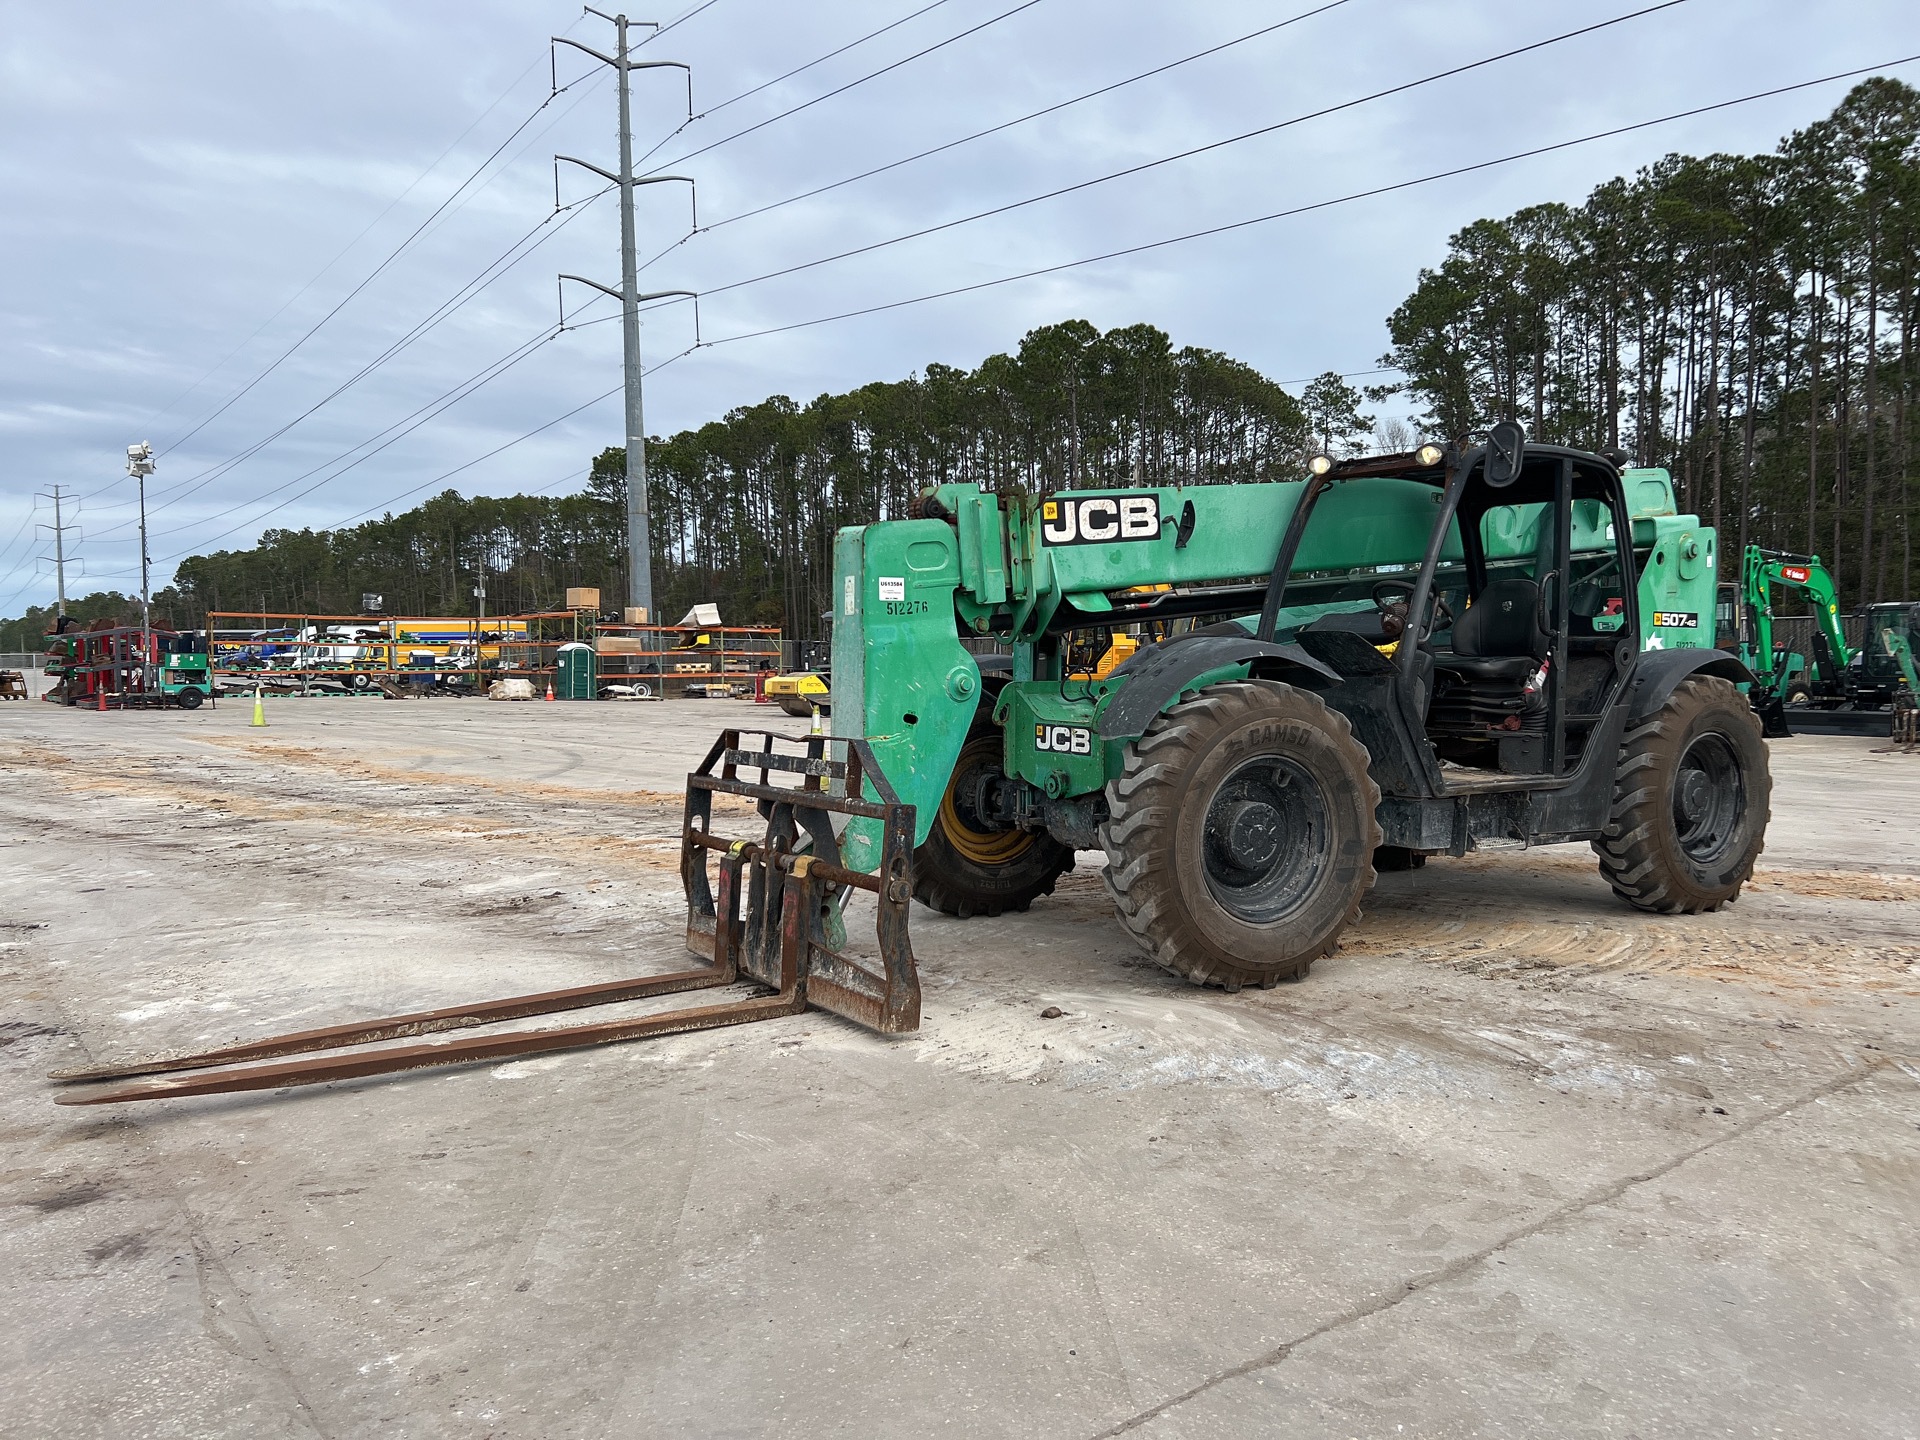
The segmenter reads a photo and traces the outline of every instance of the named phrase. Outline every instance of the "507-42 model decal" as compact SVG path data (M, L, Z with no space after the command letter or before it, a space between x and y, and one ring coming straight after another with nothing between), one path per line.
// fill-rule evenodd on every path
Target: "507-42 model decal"
M1047 545L1097 544L1151 540L1160 537L1161 523L1158 494L1133 492L1124 494L1057 495L1042 502L1041 537Z
M1657 628L1679 628L1696 629L1700 626L1698 612L1672 612L1654 611L1652 617L1652 625Z

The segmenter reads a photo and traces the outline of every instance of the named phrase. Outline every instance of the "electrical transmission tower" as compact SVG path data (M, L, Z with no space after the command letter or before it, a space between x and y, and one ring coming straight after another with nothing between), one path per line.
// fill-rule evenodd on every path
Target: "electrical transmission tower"
M659 27L656 21L630 22L624 14L612 15L586 6L588 12L613 23L616 34L615 54L608 55L567 37L552 37L553 42L570 46L615 69L618 76L619 166L618 174L574 157L556 156L556 206L558 193L557 162L564 161L591 171L619 187L622 275L619 289L574 274L559 277L589 286L622 301L625 406L628 564L628 604L645 610L644 623L658 623L653 604L638 310L642 302L677 296L694 297L694 291L672 290L641 294L637 287L636 235L634 193L636 186L668 182L693 183L689 177L658 175L636 179L633 173L630 80L632 71L659 68L679 68L687 72L688 114L692 118L691 68L679 61L636 61L632 59L627 35L631 24Z
M55 546L56 604L56 618L65 619L66 592L65 585L66 554L65 531L81 528L77 524L63 523L63 502L68 498L57 483L49 492L40 492L41 497L52 501L55 521L49 526L42 522L41 527L52 531Z

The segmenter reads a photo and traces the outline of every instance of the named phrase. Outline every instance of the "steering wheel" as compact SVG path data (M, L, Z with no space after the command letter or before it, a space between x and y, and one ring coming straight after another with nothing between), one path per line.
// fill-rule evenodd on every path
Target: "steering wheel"
M1388 578L1377 581L1372 589L1372 600L1380 612L1382 628L1389 641L1396 641L1403 636L1415 584L1410 579ZM1430 637L1442 618L1450 625L1455 617L1443 594L1436 589L1432 592L1433 602L1427 622L1418 638L1422 643Z

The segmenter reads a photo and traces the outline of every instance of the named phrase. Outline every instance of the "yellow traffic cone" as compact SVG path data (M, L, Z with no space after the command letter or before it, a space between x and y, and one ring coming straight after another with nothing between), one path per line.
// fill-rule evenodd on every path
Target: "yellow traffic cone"
M814 736L824 736L827 732L822 712L818 706L813 706L811 719L810 734Z
M267 724L265 717L261 689L257 685L253 699L253 711L250 728L266 728Z

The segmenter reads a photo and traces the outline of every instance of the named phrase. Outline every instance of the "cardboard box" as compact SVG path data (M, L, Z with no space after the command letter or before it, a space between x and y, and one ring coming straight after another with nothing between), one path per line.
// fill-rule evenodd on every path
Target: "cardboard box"
M626 606L623 611L623 622L630 625L644 625L648 623L646 607L634 606Z
M640 636L619 636L602 634L596 637L595 646L596 652L601 655L636 655L645 653L645 643Z
M568 587L566 591L566 608L570 610L598 610L600 606L600 590L596 587Z

